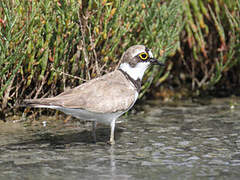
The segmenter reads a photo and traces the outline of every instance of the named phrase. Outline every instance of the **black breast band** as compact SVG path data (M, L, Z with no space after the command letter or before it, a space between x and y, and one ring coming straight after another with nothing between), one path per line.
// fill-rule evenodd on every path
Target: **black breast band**
M139 92L141 88L141 80L139 79L135 80L129 75L124 71L121 69L119 69L120 73L121 71L125 77L130 81L131 81L137 90L137 92Z

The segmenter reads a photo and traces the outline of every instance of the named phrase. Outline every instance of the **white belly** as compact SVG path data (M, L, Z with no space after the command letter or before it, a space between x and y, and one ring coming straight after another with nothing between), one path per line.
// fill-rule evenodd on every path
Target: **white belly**
M112 120L116 119L124 113L124 112L105 113L101 113L91 112L86 110L80 109L67 108L57 107L56 106L52 109L56 109L74 117L81 120L94 121L101 123L108 124L110 124Z

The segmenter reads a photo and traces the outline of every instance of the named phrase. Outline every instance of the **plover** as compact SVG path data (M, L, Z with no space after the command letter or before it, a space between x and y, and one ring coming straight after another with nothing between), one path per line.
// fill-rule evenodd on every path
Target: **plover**
M136 101L138 97L141 86L141 81L146 70L151 64L164 66L164 64L155 59L151 51L143 45L136 45L127 49L127 51L122 55L120 67L114 71L97 78L88 81L72 89L66 91L60 94L55 97L35 99L27 99L23 100L23 106L27 106L39 108L49 108L58 110L82 120L93 121L93 134L95 134L96 122L110 124L111 128L110 137L110 144L114 144L114 132L116 119L130 109ZM95 135L94 139L96 139Z

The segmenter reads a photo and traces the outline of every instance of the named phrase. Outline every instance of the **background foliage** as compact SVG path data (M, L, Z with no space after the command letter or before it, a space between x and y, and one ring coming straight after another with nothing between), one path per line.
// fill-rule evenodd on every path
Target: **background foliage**
M178 61L174 66L176 74L174 73L180 83L177 84L187 84L191 85L187 88L195 91L197 96L204 92L202 91L211 90L216 94L219 89L220 88L227 92L233 93L232 89L238 88L240 83L239 75L240 49L240 1L222 0L212 0L208 1L194 0L183 0L183 6L184 16L186 23L182 32L181 33L181 47L175 57ZM180 75L176 70L181 69Z
M239 75L240 29L240 1L222 0L170 0L166 1L160 0L135 0L131 1L111 0L44 0L40 1L36 0L1 0L0 5L0 101L2 111L11 111L18 100L25 98L32 98L52 96L62 92L65 88L77 86L87 80L113 70L118 66L121 55L129 46L136 44L144 44L152 49L156 57L167 64L165 69L154 68L149 70L144 79L141 96L147 93L166 98L193 94L200 95L207 91L222 88L229 90L238 87L240 79ZM173 92L180 89L180 93Z

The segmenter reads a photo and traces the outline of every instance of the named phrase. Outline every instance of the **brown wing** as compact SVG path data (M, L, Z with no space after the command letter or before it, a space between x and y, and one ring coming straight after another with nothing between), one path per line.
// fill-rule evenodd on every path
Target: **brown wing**
M77 87L62 93L57 96L53 98L48 98L38 99L38 103L44 105L51 105L60 106L68 108L78 108L96 112L105 113L110 112L123 111L129 108L135 101L135 95L136 91L134 87L119 70L110 73L103 76L89 81Z

